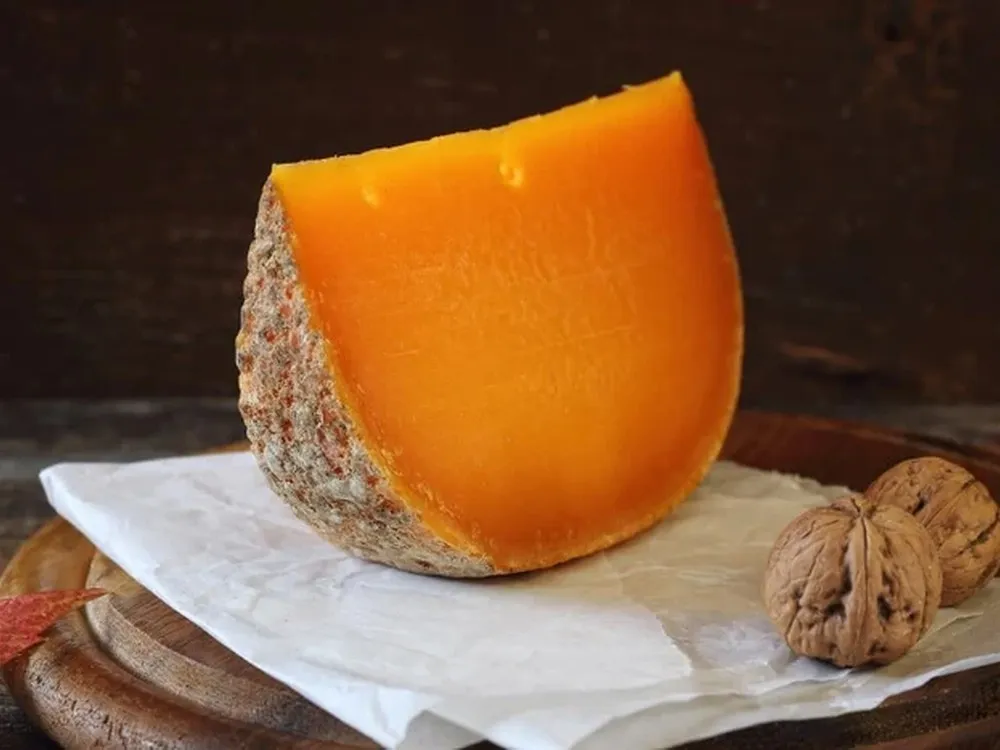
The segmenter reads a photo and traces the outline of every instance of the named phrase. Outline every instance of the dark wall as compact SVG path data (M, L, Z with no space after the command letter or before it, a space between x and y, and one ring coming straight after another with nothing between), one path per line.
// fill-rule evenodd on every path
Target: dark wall
M355 151L508 120L682 68L694 94L714 157L741 258L747 299L748 333L744 403L755 406L865 399L947 401L1000 399L1000 221L995 217L1000 191L1000 3L983 0L719 0L382 1L238 2L176 0L172 3L28 0L0 2L0 228L0 395L14 396L232 395L236 388L233 348L245 261L259 189L271 163Z

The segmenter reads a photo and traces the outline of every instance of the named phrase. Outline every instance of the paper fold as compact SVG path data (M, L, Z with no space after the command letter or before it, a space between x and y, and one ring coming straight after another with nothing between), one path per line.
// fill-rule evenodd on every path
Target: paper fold
M780 529L804 508L829 501L844 489L720 461L693 495L659 527L616 549L538 574L471 582L417 576L357 560L317 537L272 494L249 453L237 453L121 464L59 464L40 473L45 492L55 510L148 590L234 652L383 746L411 750L460 748L482 738L519 750L662 748L760 722L831 715L869 708L940 673L1000 661L1000 630L991 626L1000 612L1000 590L995 582L959 609L941 609L932 631L905 658L879 671L848 671L793 657L765 617L758 592L767 555Z

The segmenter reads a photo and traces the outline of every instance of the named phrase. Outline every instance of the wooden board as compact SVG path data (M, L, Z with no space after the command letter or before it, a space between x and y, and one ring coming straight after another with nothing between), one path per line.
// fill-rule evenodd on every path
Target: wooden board
M14 697L37 724L65 748L152 747L191 750L214 748L283 748L329 750L372 748L377 746L240 659L156 599L103 556L65 522L56 519L24 544L0 580L0 596L49 589L99 585L114 593L59 621L43 644L5 667L4 676ZM860 747L956 748L980 745L1000 733L1000 665L941 678L922 688L893 698L874 711L828 719L763 725L693 744L689 748ZM931 452L964 464L1000 496L1000 457L844 423L775 414L743 413L738 416L725 447L724 456L757 467L804 474L825 482L861 487L894 462Z

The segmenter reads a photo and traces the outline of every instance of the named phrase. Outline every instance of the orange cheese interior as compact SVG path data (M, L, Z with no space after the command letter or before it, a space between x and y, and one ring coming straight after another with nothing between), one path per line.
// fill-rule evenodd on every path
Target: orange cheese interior
M328 344L331 376L376 459L389 475L397 492L438 536L466 550L484 553L500 567L533 567L588 553L649 527L691 491L715 456L728 428L737 396L743 343L742 305L737 265L713 170L688 90L678 73L666 78L489 130L460 133L358 155L276 166L271 174L294 237L294 253L314 317Z

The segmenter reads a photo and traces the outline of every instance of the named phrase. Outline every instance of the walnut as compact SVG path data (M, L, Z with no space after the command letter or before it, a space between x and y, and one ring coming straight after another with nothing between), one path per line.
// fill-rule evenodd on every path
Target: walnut
M875 504L860 494L850 493L827 506L812 508L799 515L780 533L768 560L763 589L766 611L793 652L844 667L887 664L908 652L928 629L939 607L942 576L933 540L924 527L909 514L895 506Z
M937 546L943 575L942 606L953 606L969 598L994 577L1000 564L1000 509L985 486L963 468L938 457L923 457L902 462L885 472L866 489L865 495L874 502L895 505L911 513L926 527Z

